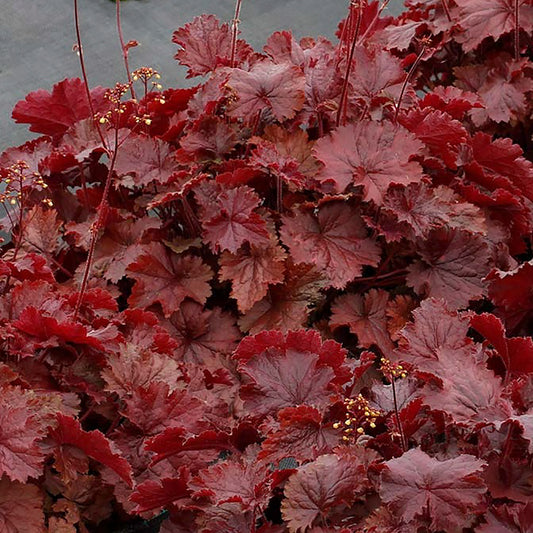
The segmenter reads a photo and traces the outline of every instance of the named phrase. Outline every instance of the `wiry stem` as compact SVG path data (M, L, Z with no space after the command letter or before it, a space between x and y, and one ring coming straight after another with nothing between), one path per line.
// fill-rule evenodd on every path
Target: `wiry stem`
M395 114L394 121L396 124L400 109L403 97L408 84L420 62L427 46L423 45L421 50L416 58L409 71L403 84L398 101Z
M128 48L124 41L122 30L120 14L120 4L121 0L115 0L116 6L116 18L117 30L121 47L124 62L128 80L130 87L130 91L132 99L135 99L135 94L132 80L129 66L128 53Z
M447 0L441 0L441 3L447 17L450 22L452 21L452 19L448 4L447 5Z
M514 23L515 27L514 38L514 51L515 61L518 61L520 56L519 39L519 33L520 29L519 24L519 0L515 0L514 11Z
M237 0L236 3L234 17L232 23L232 35L231 52L230 65L232 68L236 68L235 60L237 44L238 28L239 22L240 22L239 18L240 14L242 0Z
M362 7L360 3L352 2L350 6L350 18L352 18L355 10L357 10L357 15L355 31L351 41L350 50L348 56L348 61L344 78L339 107L337 111L336 124L337 128L339 126L347 105L346 98L347 100L347 92L350 74L356 45L362 17L361 9Z
M408 446L403 429L399 415L395 386L394 377L391 381L393 396L394 408L395 412L395 416L401 440L402 450L406 453Z
M84 60L83 50L80 31L79 21L78 0L74 0L74 9L75 27L77 42L77 50L81 68L83 80L84 80L86 94L93 122L96 127L99 136L103 146L107 151L107 144L103 135L99 124L95 117L95 112L90 92L88 80Z
M97 240L99 231L104 224L104 214L107 214L108 197L116 160L118 141L118 119L115 129L115 134L114 147L103 193L97 212L97 218L94 224L86 263L78 297L74 313L74 321L77 318L86 290Z
M283 183L280 176L278 176L280 175L276 176L276 197L277 209L278 213L281 213L283 208Z
M390 1L391 0L384 0L383 4L380 7L376 15L373 20L372 20L363 34L362 34L358 40L358 42L363 42L366 37L371 31L381 15L384 10L387 6Z
M198 235L201 233L202 229L197 217L190 205L185 195L184 194L181 198L182 205L184 210L185 217L189 226L192 235Z

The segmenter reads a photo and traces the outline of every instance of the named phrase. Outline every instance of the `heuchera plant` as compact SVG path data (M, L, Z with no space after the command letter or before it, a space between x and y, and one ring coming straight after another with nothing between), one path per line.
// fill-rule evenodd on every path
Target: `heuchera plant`
M232 25L203 14L174 33L178 62L202 82L191 88L162 88L158 73L146 66L129 73L128 50L137 43L120 38L129 80L110 89L88 89L80 40L78 48L85 80L65 79L51 89L33 92L15 106L13 118L43 136L0 155L5 238L0 263L1 372L0 377L0 529L3 533L129 531L179 533L526 532L533 522L533 322L533 166L531 162L533 1L529 0L408 0L405 12L397 20L385 15L385 2L352 2L333 43L323 37L295 40L290 31L274 32L260 53L237 37L240 2Z

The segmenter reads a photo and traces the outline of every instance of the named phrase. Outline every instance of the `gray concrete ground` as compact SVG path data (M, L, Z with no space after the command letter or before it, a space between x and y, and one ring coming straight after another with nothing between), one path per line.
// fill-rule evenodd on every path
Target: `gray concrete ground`
M17 125L10 119L13 106L28 93L41 88L48 90L57 82L67 77L81 76L78 59L72 48L75 41L72 0L0 0L0 152L9 146L21 144L33 136L24 125ZM165 86L177 86L184 83L184 71L172 58L177 48L171 41L173 31L197 15L204 13L213 13L226 22L233 17L235 0L129 0L121 3L122 24L125 40L135 39L142 44L131 51L131 67L150 66L160 71ZM259 50L269 35L276 30L291 29L297 37L324 35L332 38L338 22L346 13L348 0L243 0L241 15L241 36ZM125 78L115 25L115 3L110 0L79 0L82 37L90 84L109 86ZM387 9L390 14L399 14L403 0L392 0Z

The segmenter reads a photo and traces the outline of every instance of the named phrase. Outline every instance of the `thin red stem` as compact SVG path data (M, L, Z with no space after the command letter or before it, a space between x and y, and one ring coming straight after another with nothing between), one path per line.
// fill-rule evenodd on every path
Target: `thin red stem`
M22 182L22 176L19 179L19 189L20 193L19 206L19 214L18 229L16 237L15 249L11 260L15 261L19 251L22 245L23 225L23 204L24 200ZM7 293L9 285L11 278L11 274L7 274L3 295ZM8 217L11 223L12 228L14 228L14 225L8 213ZM9 313L9 317L11 320L12 307L10 307ZM4 206L6 212L8 212L7 208ZM14 238L15 235L12 233Z
M391 0L384 0L383 4L380 7L376 15L369 25L365 31L360 37L357 42L362 42L370 32L373 28L375 24L390 1Z
M514 11L514 21L515 25L514 40L514 51L515 61L518 61L520 57L519 38L519 33L520 29L519 24L519 0L515 0Z
M118 118L115 128L115 138L114 142L115 148L113 151L102 197L97 212L97 219L94 226L91 238L88 255L77 301L74 314L74 321L77 318L83 299L86 290L97 240L99 231L104 223L104 215L108 201L108 197L117 154L118 140Z
M260 119L261 119L262 110L259 110L255 117L253 122L251 134L251 138L255 136L256 135L259 128ZM251 145L252 144L248 143L245 152L245 158L248 158L250 154L251 149Z
M351 16L353 16L353 11L357 9L357 15L355 31L351 41L351 43L345 75L343 84L339 106L336 119L336 126L339 127L341 121L341 117L344 117L345 109L347 105L346 98L347 100L347 92L350 74L356 45L362 17L361 8L361 4L357 4L352 3L350 7L351 12Z
M322 117L322 115L320 111L317 111L317 121L319 138L320 138L324 136L324 127Z
M115 0L116 4L116 18L117 30L121 47L124 62L128 80L130 87L130 91L132 99L135 99L135 94L129 66L128 55L128 48L124 41L121 23L120 12L120 4L121 0Z
M405 436L399 415L395 385L394 378L392 378L391 381L393 396L395 415L396 420L401 439L402 451L406 452L408 448L407 442Z
M394 121L396 124L400 109L403 97L408 84L420 62L425 51L426 48L424 44L421 50L418 55L410 69L402 86L401 92L398 101L395 114Z
M199 223L196 215L192 209L186 197L187 196L182 196L181 200L184 211L185 216L189 225L190 229L192 235L198 235L201 231L201 227Z
M451 23L452 19L448 4L447 5L447 0L441 0L441 3L448 19Z
M278 176L280 175L276 176L276 193L277 209L278 213L281 213L283 208L283 183L280 176Z
M89 107L91 112L91 116L94 123L103 146L107 151L107 144L101 130L99 123L96 119L95 112L90 92L88 80L85 65L81 38L79 21L78 0L74 0L74 8L75 28L77 41L78 53L87 98Z
M232 38L231 51L230 65L233 69L236 67L235 60L237 44L238 29L241 6L242 0L237 0L236 3L234 17L232 23Z

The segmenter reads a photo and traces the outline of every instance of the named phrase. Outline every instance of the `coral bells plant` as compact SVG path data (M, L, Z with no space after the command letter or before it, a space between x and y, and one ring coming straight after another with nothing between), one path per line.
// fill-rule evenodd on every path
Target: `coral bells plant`
M258 52L238 37L239 2L231 25L204 14L173 33L177 61L201 80L193 88L163 88L164 77L147 66L130 72L127 54L136 42L120 40L128 77L111 89L88 87L78 20L76 24L83 77L63 80L51 89L33 92L15 106L12 118L43 135L0 156L4 239L0 264L0 530L5 533L156 531L167 533L393 533L525 532L533 522L533 339L533 273L532 54L533 6L531 0L408 0L406 11L398 18L387 17L384 2L352 2L333 42L322 37L296 40L290 31L275 32Z

